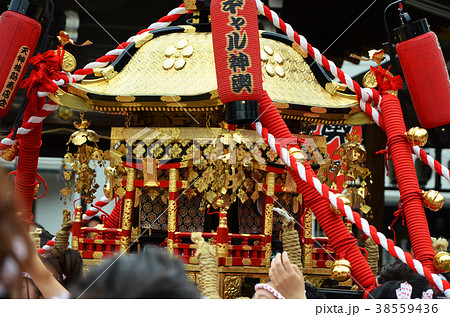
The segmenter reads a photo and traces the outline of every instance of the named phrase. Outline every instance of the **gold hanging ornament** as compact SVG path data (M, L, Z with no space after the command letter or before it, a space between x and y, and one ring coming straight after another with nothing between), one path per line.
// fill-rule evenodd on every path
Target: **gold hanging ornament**
M62 44L58 47L58 50L54 50L55 54L59 55L62 59L61 64L61 69L66 72L71 72L75 70L77 65L75 57L70 53L66 50L65 51L64 46L67 44L71 44L75 46L83 46L92 44L93 43L89 40L80 45L75 44L73 40L70 37L68 33L64 31L60 31L58 36L57 37L58 41Z
M373 60L379 68L381 63L385 58L384 49L379 50L372 50L368 51L369 58L359 56L355 54L350 54L350 57L363 61ZM378 87L378 83L376 78L375 71L370 70L363 76L362 83L365 88L370 88L374 89ZM390 90L386 93L392 94L396 96L398 95L398 90ZM392 73L388 71L385 72L391 77L393 77Z
M347 280L351 277L351 265L349 261L345 259L339 259L334 262L331 268L332 272L331 273L331 278L339 282L343 282Z
M417 127L413 127L406 132L405 133L406 138L411 145L423 146L427 143L428 139L428 133L426 129L421 128Z
M369 194L367 185L372 182L371 177L371 171L364 165L367 155L366 151L361 143L362 140L360 135L352 132L346 135L346 142L340 145L329 157L333 157L337 154L341 160L335 161L329 158L325 162L321 167L318 174L321 176L321 181L326 182L330 188L342 191L338 184L342 182L342 186L345 193L338 196L346 200L345 204L351 206L353 209L358 208L365 217L371 218L372 214L370 206L366 205L365 200ZM331 208L336 214L341 215L341 213L332 205ZM332 174L328 171L333 171Z
M433 263L438 272L442 273L446 273L450 272L450 255L449 253L445 251L441 251L436 254L433 260Z
M97 144L99 137L94 131L87 129L91 123L84 119L84 114L82 111L80 114L81 123L74 122L74 125L78 130L71 135L67 144L69 146L68 151L64 157L63 162L64 170L64 175L66 182L66 188L61 190L61 194L66 198L75 191L83 197L87 203L91 203L95 198L95 194L99 186L95 181L96 176L95 169L96 165L103 166L103 160L104 154L102 150L98 149ZM76 149L72 154L70 151L70 144L75 145ZM74 189L71 188L70 180L74 180ZM89 165L93 161L93 168Z
M444 204L445 200L444 196L437 191L433 190L430 190L426 191L422 191L423 204L424 204L426 208L428 208L433 211L437 211L441 209Z

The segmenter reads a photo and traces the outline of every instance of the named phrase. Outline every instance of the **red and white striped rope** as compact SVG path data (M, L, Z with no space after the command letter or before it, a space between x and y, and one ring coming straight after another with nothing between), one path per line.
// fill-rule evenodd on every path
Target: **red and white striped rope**
M284 22L276 13L266 6L259 0L255 0L257 7L259 13L267 17L275 26L283 31L290 39L296 43L317 62L328 70L342 82L346 84L352 91L354 91L360 100L360 106L363 111L368 114L371 119L384 129L384 125L381 114L372 106L368 102L374 101L376 105L379 105L381 101L381 95L374 89L363 88L347 74L345 73L331 61L321 54L319 50L311 46L304 37L298 34L289 24Z
M413 269L419 274L426 277L429 281L434 283L445 295L448 298L450 298L450 285L447 281L443 281L438 275L433 273L427 268L422 265L420 261L413 259L410 253L404 251L400 248L396 246L392 240L386 238L382 233L378 232L374 226L369 225L369 223L357 213L352 210L350 206L344 204L343 200L333 193L326 185L321 183L319 179L306 170L304 166L300 163L289 153L288 149L282 147L272 134L259 122L253 125L255 129L268 145L282 158L286 165L292 168L300 177L304 181L320 193L324 197L362 231L389 252L393 256L406 264Z
M422 149L419 146L416 145L412 146L412 151L421 161L427 165L434 171L445 178L449 181L450 181L450 174L449 169L444 166L439 162L429 155Z
M0 154L10 147L22 138L36 127L48 116L60 106L52 101L48 101L41 109L39 109L35 115L30 117L28 121L22 124L22 126L18 129L13 140L14 133L12 132L6 137L0 141ZM66 72L62 72L67 76L63 76L64 79L57 80L53 80L54 83L59 86L62 86L66 84L66 82L75 82L71 74ZM40 98L43 98L49 95L51 92L42 91L38 91L36 95Z
M113 199L110 199L105 196L104 195L101 199L92 205L91 206L82 217L84 222L86 222L88 221L100 211L99 207L100 208L102 208L108 205Z
M17 130L17 131L15 136L13 140L13 131L7 137L3 138L0 142L0 154L17 142L31 131L37 126L49 115L60 106L52 102L46 104L33 116Z
M172 22L176 20L182 15L191 12L185 9L184 3L178 7L172 10L165 16L160 19L156 22L151 24L148 28L142 30L135 35L131 37L125 42L119 44L117 48L112 50L108 52L103 56L97 59L96 61L89 63L82 69L75 71L73 75L77 82L83 79L88 75L93 73L95 68L102 68L107 66L111 62L115 61L131 42L138 36L145 33L148 33L149 31L169 26Z

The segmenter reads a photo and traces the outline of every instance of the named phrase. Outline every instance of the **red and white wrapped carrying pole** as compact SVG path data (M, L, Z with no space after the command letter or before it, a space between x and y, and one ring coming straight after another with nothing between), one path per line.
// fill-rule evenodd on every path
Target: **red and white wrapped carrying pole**
M9 6L9 10L4 12L1 16L0 21L0 99L0 118L6 115L13 101L14 97L25 74L29 60L33 55L34 50L39 39L41 31L41 26L39 22L43 12L42 1L34 0L13 0Z
M259 101L263 94L260 50L257 7L254 0L229 1L225 0L212 0L210 8L211 14L211 24L219 98L226 106L226 121L230 124L254 123L258 118Z
M426 19L422 19L416 21L410 22L394 30L398 43L396 47L397 52L403 72L414 106L419 121L422 127L428 130L430 135L430 140L434 143L445 143L450 144L450 84L448 72L443 54L439 46L438 40L435 34L429 30Z

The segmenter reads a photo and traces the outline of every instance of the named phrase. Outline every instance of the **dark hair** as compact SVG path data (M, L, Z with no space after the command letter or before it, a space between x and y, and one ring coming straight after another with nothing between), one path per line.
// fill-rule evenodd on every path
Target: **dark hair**
M42 259L44 263L47 267L52 273L58 281L62 285L66 288L70 287L74 283L78 282L82 275L82 271L83 265L82 258L79 252L75 250L71 249L67 249L63 251L59 250L58 248L54 248L48 253L44 255Z
M431 288L426 278L418 274L414 274L406 280L402 280L390 281L384 283L380 285L372 291L369 294L368 298L379 299L397 299L396 290L400 288L402 282L408 282L412 287L411 299L418 298L422 298L422 292L426 291ZM436 292L433 291L433 298L436 298Z
M101 225L103 222L99 216L94 216L92 217L87 221L86 225L87 225L92 221L96 221L100 223Z
M381 268L377 280L379 284L382 284L389 281L403 281L407 280L414 275L414 271L406 264L398 260L395 261L395 262L385 265Z
M106 260L96 267L91 269L88 275L75 287L71 291L73 298L110 298L163 299L194 299L201 298L199 291L193 283L188 280L183 263L177 258L170 256L165 250L155 247L145 247L143 251L139 254L131 254L121 255Z

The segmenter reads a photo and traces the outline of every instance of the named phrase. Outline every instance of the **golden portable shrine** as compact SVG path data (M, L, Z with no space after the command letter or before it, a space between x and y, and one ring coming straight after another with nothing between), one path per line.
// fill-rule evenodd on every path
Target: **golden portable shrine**
M122 253L137 252L146 244L157 244L184 261L189 278L207 295L204 283L207 255L216 259L208 264L216 266L219 298L243 297L243 288L252 280L267 281L272 255L284 249L303 272L307 281L318 287L371 290L376 286L379 245L425 277L449 298L450 284L436 274L449 272L450 255L443 250L435 254L428 229L415 224L426 223L423 204L429 209L438 209L444 202L441 194L419 190L416 174L411 171L411 151L425 162L431 162L421 148L426 142L426 130L419 127L406 132L397 95L403 80L380 67L383 50L371 51L371 58L377 62L364 79L364 89L339 69L260 1L229 0L215 1L185 0L182 5L114 50L78 71L74 57L65 49L73 43L65 32L60 32L58 48L28 60L35 68L22 86L28 89L28 105L21 128L1 141L2 159L12 160L18 155L16 187L22 217L29 220L36 184L36 167L29 163L38 159L40 134L43 119L60 106L80 111L80 121L68 142L68 150L63 159L67 186L61 189L62 198L69 200L74 192L83 196L90 208L75 207L71 247L82 255L86 269L105 258ZM388 137L386 157L392 157L400 188L403 216L408 226L414 257L400 249L368 222L373 211L365 202L372 173L364 165L366 153L357 126L379 124ZM125 127L111 127L110 149L97 148L98 137L87 119L90 111L123 115L127 120ZM313 125L342 125L355 127L346 137L347 141L330 153L325 135L302 135L302 126ZM257 29L257 14L263 15L286 35ZM103 224L88 228L85 223L109 204L115 204L111 214L102 213ZM107 184L96 184L92 161L105 170ZM188 25L168 26L182 14L193 14ZM431 167L444 177L450 177L445 167L434 161ZM364 234L360 247L353 231L354 227ZM439 129L448 121L431 126L427 117L425 129ZM324 69L335 75L341 82L333 81L325 74ZM209 252L198 252L207 244ZM312 60L320 65L313 69Z

